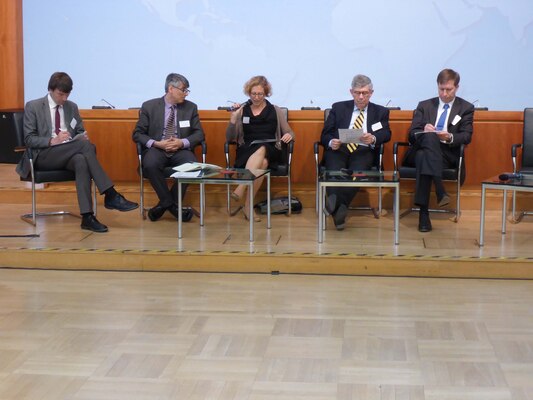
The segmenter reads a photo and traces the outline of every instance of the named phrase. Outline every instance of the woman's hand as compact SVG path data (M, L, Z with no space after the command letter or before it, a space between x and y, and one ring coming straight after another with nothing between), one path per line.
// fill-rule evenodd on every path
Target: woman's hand
M292 139L292 135L290 133L286 133L281 137L281 141L285 143L289 143Z
M236 124L238 115L238 111L240 110L241 106L241 104L239 103L234 103L232 106L232 110L234 110L231 114L230 119L230 123L235 124Z

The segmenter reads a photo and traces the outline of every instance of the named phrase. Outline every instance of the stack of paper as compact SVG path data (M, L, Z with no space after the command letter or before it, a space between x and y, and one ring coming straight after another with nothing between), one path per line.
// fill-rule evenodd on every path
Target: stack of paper
M212 164L203 163L195 162L188 162L172 168L177 171L170 176L172 177L193 178L195 177L204 176L210 173L215 172L222 170L222 167Z

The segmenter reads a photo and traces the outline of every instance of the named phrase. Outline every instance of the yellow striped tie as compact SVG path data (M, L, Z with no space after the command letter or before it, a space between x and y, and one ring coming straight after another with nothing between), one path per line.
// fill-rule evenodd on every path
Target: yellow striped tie
M354 122L354 126L353 127L354 129L358 129L362 128L364 119L364 114L363 110L359 110L359 114ZM353 143L349 143L348 142L347 147L350 152L351 153L355 151L357 149L358 145Z

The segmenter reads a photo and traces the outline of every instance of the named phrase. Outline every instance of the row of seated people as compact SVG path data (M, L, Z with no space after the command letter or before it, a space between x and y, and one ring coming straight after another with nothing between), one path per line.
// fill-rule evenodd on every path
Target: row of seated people
M74 175L82 220L81 228L97 232L105 232L109 229L95 218L91 197L91 180L104 197L105 208L127 211L135 210L139 205L126 199L114 189L113 184L96 159L96 148L87 139L77 105L68 100L73 84L71 78L65 72L56 72L50 78L47 95L43 98L27 102L24 114L24 140L27 150L16 170L26 180L33 169L46 170L66 169ZM419 230L424 233L431 230L428 208L431 188L434 184L439 206L445 206L450 200L442 181L442 169L457 167L460 159L460 148L471 141L474 108L472 104L456 96L460 78L458 73L450 69L444 69L437 76L438 97L422 101L415 110L409 136L410 145L403 164L416 168L416 183L415 204L420 207ZM196 104L186 100L189 91L189 82L183 75L172 73L166 77L164 96L146 101L139 110L139 118L132 135L142 156L142 173L150 182L159 200L157 204L147 211L150 221L158 221L166 211L178 217L176 185L168 187L164 170L168 167L196 161L193 148L205 140ZM324 167L329 170L369 170L374 165L376 150L390 140L389 109L371 102L373 83L366 75L356 75L352 80L350 92L353 99L334 103L322 129L321 142L324 148ZM243 104L234 104L226 134L227 140L237 144L234 167L252 169L272 168L281 161L283 145L294 141L294 134L282 109L266 100L272 93L272 86L264 76L254 76L245 83L244 92L250 99ZM344 229L348 207L356 193L357 188L328 188L324 212L331 215L337 230ZM248 205L244 185L238 185L230 196L237 204L246 219L260 217L247 215ZM341 143L339 129L362 129L361 145ZM261 187L262 178L254 182L254 193ZM33 203L33 221L35 224L35 207ZM191 215L184 215L186 221Z

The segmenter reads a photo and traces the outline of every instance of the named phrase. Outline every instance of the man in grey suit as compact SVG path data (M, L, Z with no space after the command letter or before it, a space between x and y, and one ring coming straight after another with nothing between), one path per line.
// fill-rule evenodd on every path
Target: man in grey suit
M196 157L192 149L204 139L204 133L202 129L196 104L186 100L186 96L190 93L188 80L181 74L172 73L167 76L165 83L165 96L149 100L143 103L140 112L138 121L132 135L133 140L143 146L143 173L149 180L159 199L159 203L148 211L148 216L151 221L157 221L168 210L174 217L178 218L176 183L169 190L163 171L166 166L177 166L187 162L196 162ZM183 214L184 220L190 220L192 213Z
M99 163L96 157L95 147L88 139L77 105L68 99L73 87L73 82L69 75L63 72L57 72L51 75L48 85L48 93L45 97L30 101L26 104L24 114L24 135L25 145L32 149L35 169L46 170L68 169L75 173L77 195L80 211L82 217L81 228L95 232L107 232L108 228L97 220L94 215L91 197L91 179L93 179L100 193L105 195L104 203L106 208L122 211L129 211L137 208L138 204L127 200L115 190L112 182ZM27 177L30 173L30 164L28 158L25 154L15 170L23 177Z

